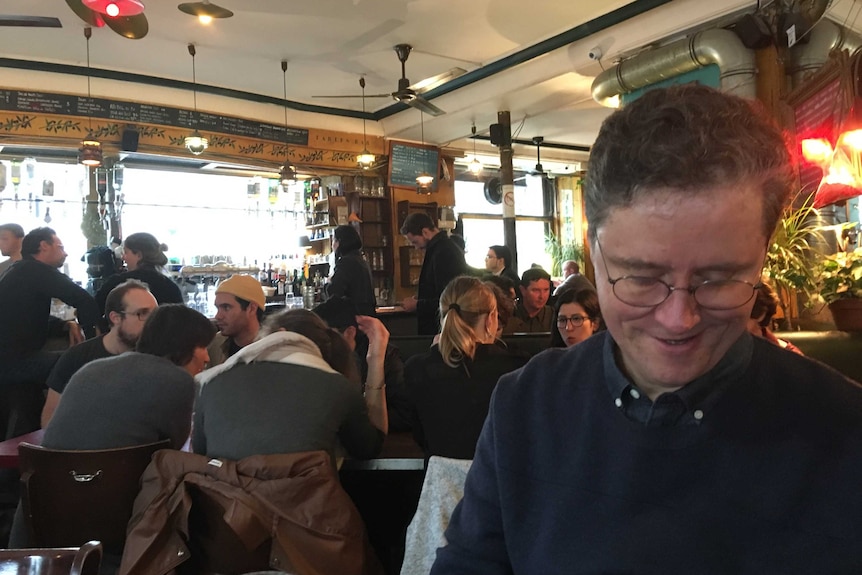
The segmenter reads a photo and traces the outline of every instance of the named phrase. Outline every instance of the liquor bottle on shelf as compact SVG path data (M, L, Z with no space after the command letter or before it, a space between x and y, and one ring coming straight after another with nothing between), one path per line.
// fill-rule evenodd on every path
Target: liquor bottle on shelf
M282 268L277 276L276 293L281 296L285 295L286 285L286 273Z

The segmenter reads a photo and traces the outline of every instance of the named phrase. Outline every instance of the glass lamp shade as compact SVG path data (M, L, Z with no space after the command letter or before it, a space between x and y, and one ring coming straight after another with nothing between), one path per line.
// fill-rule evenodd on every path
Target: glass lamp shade
M478 159L474 157L474 158L468 165L468 169L470 173L477 176L481 173L483 169L483 165Z
M78 156L78 162L89 167L97 167L102 164L103 154L100 142L93 139L85 139L82 143Z
M208 139L204 137L196 130L189 136L185 137L184 142L185 147L194 155L201 155L208 147Z
M283 187L285 187L296 182L297 180L297 175L295 167L287 160L280 170L280 182Z
M82 0L83 5L92 10L111 17L124 17L138 15L144 13L144 4L138 0Z
M376 159L375 155L370 153L367 149L364 149L362 153L357 156L357 162L359 167L366 170L370 169L373 165Z
M416 181L417 185L421 187L430 187L433 181L433 176L432 176L426 172L422 172L417 176Z

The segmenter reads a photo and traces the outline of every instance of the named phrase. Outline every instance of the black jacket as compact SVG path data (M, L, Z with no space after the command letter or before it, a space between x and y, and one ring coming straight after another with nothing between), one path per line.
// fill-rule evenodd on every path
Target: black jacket
M333 274L327 286L327 293L329 297L347 297L355 306L358 313L362 315L375 316L376 302L372 282L372 276L369 264L363 259L360 250L354 250L343 255L336 261Z
M439 332L439 298L446 286L453 278L466 273L467 268L463 253L458 246L450 240L445 231L441 231L427 243L422 269L420 273L417 294L417 334L422 335L433 335Z

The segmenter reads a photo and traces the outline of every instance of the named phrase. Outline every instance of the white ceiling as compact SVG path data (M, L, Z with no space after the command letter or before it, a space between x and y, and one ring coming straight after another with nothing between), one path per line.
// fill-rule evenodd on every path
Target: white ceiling
M754 0L633 0L318 0L217 0L236 15L205 26L177 9L177 0L144 0L150 33L140 41L122 38L107 27L94 30L90 44L92 68L127 72L154 78L191 82L192 67L186 44L195 43L198 85L233 89L278 99L282 97L281 59L288 59L288 101L360 111L362 99L317 100L311 96L321 94L359 94L359 76L366 76L368 94L394 92L401 70L392 46L403 42L415 46L406 66L407 76L414 82L458 66L477 76L488 72L506 59L520 58L524 50L568 32L560 47L503 69L446 94L433 96L433 103L447 112L444 116L423 118L425 141L472 152L472 142L465 139L474 121L480 134L485 134L500 110L510 110L514 133L523 140L542 135L546 142L589 147L607 111L596 104L589 95L593 77L623 55L726 14L752 8ZM86 67L85 25L62 0L2 0L0 15L56 16L62 23L61 29L0 27L0 57ZM366 109L387 115L377 122L368 122L368 132L400 139L420 140L419 112L410 108L393 114L391 98L367 99ZM552 159L567 164L587 158L586 153L548 148L542 151L543 164ZM335 116L325 119L326 127L354 132L362 129L357 119ZM319 115L292 113L291 125L315 126L324 120ZM596 45L605 53L601 64L590 60L587 53ZM84 91L87 85L78 80L56 91ZM533 148L517 146L515 155L533 158ZM618 9L645 12L632 18L614 13ZM484 141L477 148L493 154L496 150ZM233 115L243 115L241 105L234 104ZM0 66L0 88L8 70ZM207 98L199 96L199 107L207 109ZM93 82L94 95L112 96L99 90ZM619 22L607 28L606 21Z

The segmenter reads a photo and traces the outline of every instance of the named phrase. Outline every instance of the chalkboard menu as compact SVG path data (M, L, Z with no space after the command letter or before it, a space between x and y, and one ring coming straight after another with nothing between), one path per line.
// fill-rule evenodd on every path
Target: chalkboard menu
M101 118L120 122L153 124L172 127L193 128L230 135L284 142L294 145L307 146L309 138L308 130L288 127L285 135L285 126L270 124L228 116L204 113L199 113L197 126L194 121L194 114L191 110L155 105L126 102L98 98L25 91L0 90L0 111L27 112Z
M432 146L424 146L416 144L398 143L392 142L390 152L389 186L416 187L416 177L424 171L433 176L432 190L436 192L438 180L439 151Z

